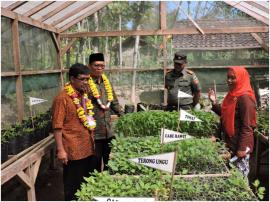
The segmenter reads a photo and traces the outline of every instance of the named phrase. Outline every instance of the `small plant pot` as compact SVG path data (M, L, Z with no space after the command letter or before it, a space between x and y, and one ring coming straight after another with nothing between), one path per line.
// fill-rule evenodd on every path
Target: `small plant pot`
M46 127L45 127L41 129L41 139L47 138L46 137Z
M129 113L133 113L135 110L135 106L133 105L125 105L124 113L126 114Z
M42 131L41 133L41 129L37 128L36 127L34 134L35 134L35 138L33 139L35 139L35 143L39 142L41 139L42 138L41 135Z
M9 140L8 145L8 154L11 155L15 155L21 151L19 142L19 138L18 136L16 137L12 138L14 139Z
M47 128L48 126L48 135L49 137L49 133L53 132L52 131L52 120L49 120L48 124Z
M30 136L28 134L24 134L21 138L21 144L22 150L24 150L29 147L30 143Z
M8 143L1 143L1 163L5 162L8 158Z

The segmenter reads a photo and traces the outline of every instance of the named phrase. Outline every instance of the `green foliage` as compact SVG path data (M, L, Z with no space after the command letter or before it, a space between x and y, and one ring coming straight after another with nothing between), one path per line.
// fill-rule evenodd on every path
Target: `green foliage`
M257 120L256 119L257 124L255 130L254 129L255 134L262 134L268 136L269 134L269 110L265 110L261 111L258 111L257 114L256 118Z
M171 177L169 174L162 174L158 171L152 172L147 175L134 176L124 175L109 175L107 171L100 173L95 172L91 177L85 178L85 182L81 184L81 188L76 193L78 200L85 201L93 201L95 196L126 197L153 197L160 201L164 201L169 200L169 196ZM180 201L218 201L230 200L233 201L240 201L257 200L250 190L247 183L238 171L233 171L231 176L227 177L207 177L183 178L175 177L173 185L173 200Z
M260 186L260 182L257 178L252 184L253 185L255 189L255 193L261 201L262 200L263 200L265 192L265 187L260 187L259 184Z
M94 200L94 196L129 197L156 197L162 200L168 200L169 188L165 185L169 181L164 180L160 172L149 173L149 175L145 175L138 177L131 176L125 175L116 175L112 176L106 171L101 173L95 172L90 178L85 178L85 182L81 184L81 189L77 191L76 195L79 199L77 200L90 201ZM167 178L163 177L165 179L169 179Z
M165 127L166 129L175 130L177 129L179 114L176 112L152 111L145 112L140 112L127 114L119 119L116 124L115 130L119 135L136 137L155 136L159 136L161 128ZM192 111L191 113L203 121L204 122L185 122L181 121L180 126L181 132L186 132L190 135L197 137L209 137L214 134L215 134L218 127L219 119L217 116L210 112L197 111L199 112Z
M17 122L14 124L10 125L5 129L1 132L1 143L8 142L18 136L25 135L29 135L34 132L32 121L31 117L27 117L29 118L23 120L22 123ZM35 128L43 128L47 127L51 120L52 119L50 110L47 111L47 112L39 114L33 118Z
M8 142L16 137L21 135L21 132L23 128L22 127L19 123L15 123L17 124L14 124L3 130L3 134L1 131L1 143Z
M154 169L129 161L128 159L133 158L168 152L175 151L176 147L178 149L178 153L176 169L176 173L181 174L188 174L211 173L219 173L226 172L225 165L218 152L225 146L218 143L212 144L210 140L206 139L190 139L167 144L160 146L160 137L153 137L137 138L131 137L129 138L118 138L112 141L112 147L111 158L108 164L109 170L111 174L119 173L122 174L130 174L134 175L143 174L147 174L153 171Z
M173 200L180 201L184 200L185 201L197 200L200 201L245 201L256 200L256 197L252 193L247 183L239 172L235 170L236 171L231 171L232 175L228 177L213 177L197 178L199 177L191 178L176 178L174 184L173 183L174 196Z

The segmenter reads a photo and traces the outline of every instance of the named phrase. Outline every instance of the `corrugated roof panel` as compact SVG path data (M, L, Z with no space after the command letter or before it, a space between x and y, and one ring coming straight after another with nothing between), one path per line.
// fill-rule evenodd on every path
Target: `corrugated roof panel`
M237 34L215 34L197 35L199 34L193 35L174 35L173 38L173 45L175 49L196 50L218 50L233 49L254 48L259 48L262 46L248 33L241 33ZM269 35L268 37L267 34L261 33L260 35L264 40L265 42L270 40L269 39Z
M37 6L41 4L42 3L44 2L42 1L30 1L32 2L28 2L19 7L14 10L14 12L18 13L23 15L25 13Z
M269 25L269 11L268 12L265 12L265 9L261 9L255 6L253 6L257 4L257 1L252 1L253 3L253 5L248 3L244 1L231 1L225 0L224 2L236 8L258 20L268 25ZM269 4L269 1L263 1L259 4L267 8L266 5L266 3ZM269 6L268 5L268 10L269 10Z
M57 1L55 2L43 9L32 16L30 17L37 20L38 19L50 12L52 11L57 7L65 3L65 1Z
M58 13L52 17L48 19L45 21L44 22L44 23L49 24L50 24L57 20L61 18L68 13L73 11L75 9L79 7L85 3L85 1L79 1L69 6Z
M94 10L95 4L93 4L89 6L84 8L84 9L77 13L73 15L67 19L60 23L55 26L58 28L60 28L67 24L78 17L81 16L86 13L92 10L93 8Z
M16 2L17 1L1 1L1 7L5 8Z

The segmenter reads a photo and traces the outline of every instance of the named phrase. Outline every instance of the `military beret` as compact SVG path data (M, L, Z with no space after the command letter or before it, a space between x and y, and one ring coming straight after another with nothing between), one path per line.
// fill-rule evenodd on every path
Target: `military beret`
M100 61L104 61L104 57L103 53L94 53L90 55L89 58L89 64L93 63L91 62Z
M187 60L187 56L183 54L179 53L181 52L176 52L174 58L174 62L177 63L184 64L188 61L185 60Z

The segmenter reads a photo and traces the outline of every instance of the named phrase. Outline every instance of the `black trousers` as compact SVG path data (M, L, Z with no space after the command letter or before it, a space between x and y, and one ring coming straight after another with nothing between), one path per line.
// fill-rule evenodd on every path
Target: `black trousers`
M112 137L108 139L105 139L95 140L95 149L97 160L98 169L97 169L100 173L102 170L102 159L103 161L104 166L103 170L108 170L107 164L108 164L110 152L111 152L111 145L110 147L111 140L115 138L116 137Z
M90 172L93 172L95 168L96 170L97 168L97 162L96 157L93 155L86 158L78 160L69 160L67 164L68 165L63 165L63 173L64 193L65 201L77 200L76 199L75 195L76 191L80 188L80 184L84 181L83 177L88 177L90 176Z

